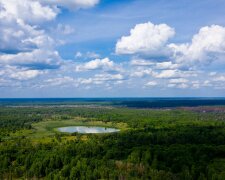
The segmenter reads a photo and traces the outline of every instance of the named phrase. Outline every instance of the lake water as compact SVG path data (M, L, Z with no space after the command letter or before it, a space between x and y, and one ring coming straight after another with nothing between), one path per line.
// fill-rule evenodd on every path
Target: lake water
M57 129L61 132L73 133L76 132L84 134L105 133L109 133L118 132L119 130L120 129L110 128L103 127L87 126L71 126L67 127L62 127Z

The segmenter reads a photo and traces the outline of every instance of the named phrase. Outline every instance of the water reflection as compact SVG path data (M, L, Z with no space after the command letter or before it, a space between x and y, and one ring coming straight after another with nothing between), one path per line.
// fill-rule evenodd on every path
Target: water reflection
M62 127L57 129L61 132L73 133L76 132L84 134L97 133L108 133L117 132L120 130L118 129L113 128L99 127L95 127L91 126L93 127L83 126L71 126L67 127Z

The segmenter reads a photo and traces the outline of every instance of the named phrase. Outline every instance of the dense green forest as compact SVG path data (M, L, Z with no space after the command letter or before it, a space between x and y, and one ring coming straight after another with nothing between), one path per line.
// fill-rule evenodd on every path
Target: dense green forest
M54 180L67 179L152 179L175 179L188 180L195 179L202 180L206 179L225 180L225 107L220 107L219 110L213 107L209 110L204 110L204 107L196 109L183 109L179 108L167 109L143 109L96 106L78 107L47 106L23 107L10 107L2 106L0 110L0 179L50 179ZM59 126L59 122L66 123L78 123L82 125L99 123L102 126L120 127L121 131L117 133L101 134L82 134L74 133L70 134L57 132L53 129L53 124L57 122L55 127ZM43 123L48 124L52 123L51 126L46 125L46 130L41 131L36 127L42 127Z

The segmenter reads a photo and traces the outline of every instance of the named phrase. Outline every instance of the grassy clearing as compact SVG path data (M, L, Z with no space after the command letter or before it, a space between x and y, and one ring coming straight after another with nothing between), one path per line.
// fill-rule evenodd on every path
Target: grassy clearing
M57 142L56 135L59 134L64 134L61 139L63 142L77 139L77 137L68 133L62 133L58 131L59 126L60 127L73 126L93 126L108 127L117 128L123 131L128 129L128 125L125 123L119 122L121 123L98 121L92 118L86 119L88 118L76 117L72 118L74 119L64 120L60 118L48 119L37 123L33 123L32 125L32 129L23 129L13 132L10 133L9 139L25 138L29 138L34 144L39 143L50 143L56 140ZM88 135L79 135L81 141L82 140L86 140L88 137Z
M111 122L95 121L92 119L89 120L81 118L73 118L75 119L65 120L49 120L43 121L36 123L32 124L33 131L28 134L27 134L29 138L34 139L40 139L44 138L47 140L52 137L56 135L54 134L61 133L57 130L59 127L72 126L93 126L108 127L112 127L120 129L122 131L128 129L127 124L125 123L115 123ZM71 138L70 134L66 134L69 136L65 138L67 139L71 139Z

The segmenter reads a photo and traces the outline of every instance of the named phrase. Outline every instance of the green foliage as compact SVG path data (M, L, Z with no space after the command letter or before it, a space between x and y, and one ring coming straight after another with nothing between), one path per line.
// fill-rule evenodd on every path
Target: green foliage
M139 109L92 107L88 108L80 107L73 108L65 107L47 107L1 107L0 112L0 179L29 179L36 178L53 180L70 179L149 179L157 180L163 179L182 179L186 180L197 179L201 180L210 179L225 179L225 116L224 111L216 112L202 112L172 109L173 110L157 109ZM122 131L118 133L81 135L76 133L72 134L67 134L57 133L51 129L62 124L72 124L82 123L92 125L96 124L104 126L122 127ZM37 135L44 141L36 141Z

